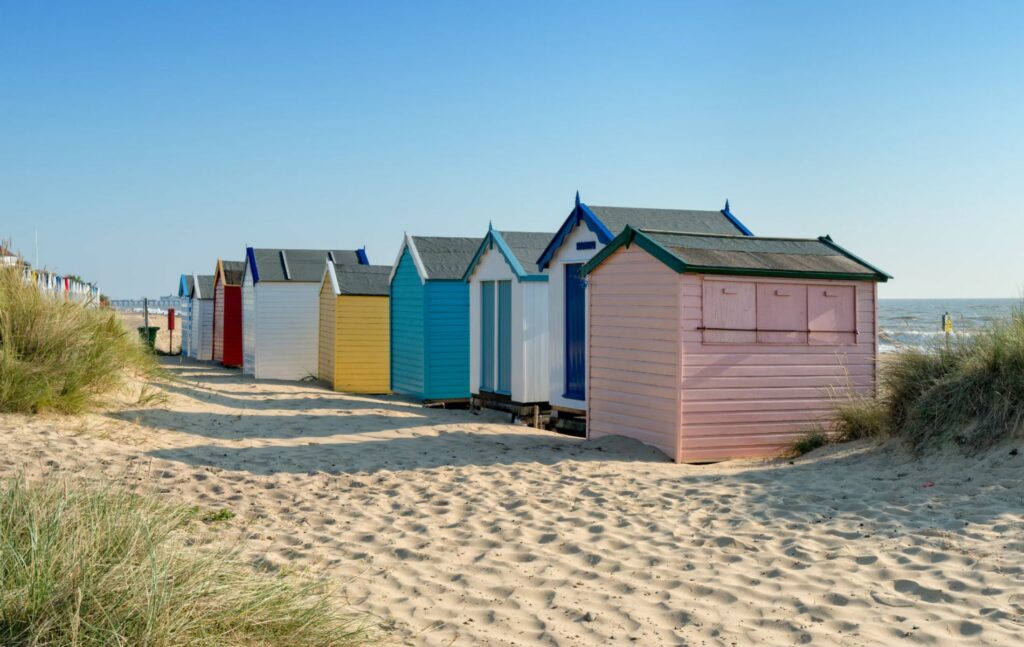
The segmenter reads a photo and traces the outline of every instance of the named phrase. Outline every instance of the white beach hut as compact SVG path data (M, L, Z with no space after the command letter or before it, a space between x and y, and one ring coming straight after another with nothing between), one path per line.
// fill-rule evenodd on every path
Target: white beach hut
M751 236L751 232L730 212L728 201L723 210L688 210L589 206L581 201L577 192L575 206L556 234L552 237L536 262L538 270L549 276L549 391L548 395L556 425L561 427L564 420L584 416L586 411L587 345L588 320L585 281L580 275L580 268L629 225L640 228L726 235Z
M538 271L535 261L552 237L551 233L525 232L501 232L490 227L463 277L469 284L470 312L470 390L476 405L510 411L517 415L527 415L537 406L545 407L548 399L548 277Z
M214 306L213 302L214 290L214 275L193 275L191 291L191 321L190 330L189 357L201 360L212 360L212 355Z
M322 250L256 249L249 247L242 279L242 328L243 372L259 379L298 380L318 374L319 291L325 263L329 261L340 264L368 264L364 250Z

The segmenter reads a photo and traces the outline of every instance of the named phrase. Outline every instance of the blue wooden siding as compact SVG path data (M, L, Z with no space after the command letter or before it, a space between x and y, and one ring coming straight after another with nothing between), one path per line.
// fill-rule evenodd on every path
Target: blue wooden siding
M469 285L464 281L438 280L427 282L425 315L426 343L425 399L452 399L469 397Z
M511 395L511 281L498 281L498 387L498 392Z
M401 258L391 285L390 309L391 341L391 387L393 391L419 398L425 398L424 377L424 303L425 291L410 253L406 248Z
M495 323L494 309L495 297L495 281L482 281L480 285L481 293L481 342L480 390L494 392L494 375Z

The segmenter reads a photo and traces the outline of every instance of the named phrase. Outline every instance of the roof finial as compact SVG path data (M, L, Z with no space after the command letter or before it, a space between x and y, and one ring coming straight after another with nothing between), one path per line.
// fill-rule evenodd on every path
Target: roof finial
M576 192L575 200L575 204L578 208L580 204L580 197L578 189Z
M726 198L725 204L724 211L729 212L730 210L729 200L727 199Z
M488 229L489 233L491 231L493 231L493 226L492 221L489 221Z

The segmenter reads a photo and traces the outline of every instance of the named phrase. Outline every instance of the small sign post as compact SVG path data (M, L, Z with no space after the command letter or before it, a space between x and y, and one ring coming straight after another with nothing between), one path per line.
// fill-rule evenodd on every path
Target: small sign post
M948 351L950 334L953 332L953 323L952 318L947 311L942 318L942 327L945 334L946 346Z
M169 338L168 355L172 354L173 348L173 334L175 327L175 308L168 308L168 322Z

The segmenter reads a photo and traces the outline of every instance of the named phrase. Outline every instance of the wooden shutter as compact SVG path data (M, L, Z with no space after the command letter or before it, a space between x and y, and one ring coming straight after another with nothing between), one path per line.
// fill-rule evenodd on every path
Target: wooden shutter
M757 342L762 343L806 343L808 337L807 300L807 285L760 283L757 286Z
M829 286L815 285L809 287L807 296L809 339L810 344L856 344L856 317L855 286Z
M703 282L703 321L704 333L703 338L705 343L752 343L756 341L756 292L755 283L716 281L707 281Z

